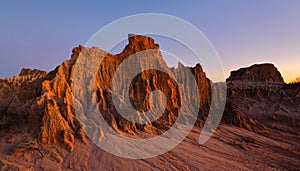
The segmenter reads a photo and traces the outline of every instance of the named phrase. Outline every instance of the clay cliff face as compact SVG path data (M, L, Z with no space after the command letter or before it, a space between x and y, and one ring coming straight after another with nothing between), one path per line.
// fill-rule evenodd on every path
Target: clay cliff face
M252 81L276 83L284 83L284 81L280 73L277 69L273 64L256 64L246 68L242 68L235 71L232 71L229 78L225 81L232 81L236 80L245 81Z
M147 100L150 92L154 90L161 90L167 98L167 106L162 116L157 120L149 124L136 124L125 119L116 111L111 96L111 81L114 74L119 65L129 56L138 52L151 49L157 50L152 55L156 57L150 64L154 63L158 66L164 68L173 73L176 78L180 77L184 78L186 75L178 75L182 65L175 69L168 68L159 51L159 47L152 38L138 35L129 35L128 39L129 43L120 54L113 55L96 48L88 48L80 46L73 49L71 59L64 62L54 70L49 73L42 71L26 69L22 69L19 76L0 80L1 87L0 92L1 97L0 106L0 127L9 130L18 129L18 124L29 131L33 137L37 137L40 142L46 144L60 144L71 152L74 147L74 139L77 138L86 141L83 131L74 113L72 93L72 82L71 78L73 73L74 65L80 53L83 51L91 56L105 53L105 57L102 62L99 68L95 85L96 85L97 97L99 105L99 109L110 126L116 130L134 134L142 131L152 135L160 134L166 130L176 121L179 109L181 111L180 97L177 83L168 75L159 71L153 70L148 70L137 75L130 85L130 99L133 106L140 111L148 111L150 104ZM200 107L199 114L199 118L205 118L210 105L210 81L207 77L199 64L194 67L187 68L192 72L199 87ZM120 83L121 88L124 86ZM189 109L184 110L189 111Z
M183 100L188 101L190 97L180 97L178 88L181 84L178 85L172 77L167 74L157 70L147 70L137 75L130 84L129 93L131 104L139 111L146 111L150 108L149 95L153 90L161 90L167 98L167 105L161 117L154 121L148 124L139 124L131 122L124 118L117 112L116 107L119 103L113 103L112 98L111 85L112 79L117 69L128 57L136 59L137 57L132 54L141 53L150 49L155 51L144 53L142 57L151 61L146 61L147 65L165 69L169 73L179 80L186 77L185 72L181 72L184 68L190 70L199 86L200 106L199 118L204 118L209 108L210 98L210 80L207 78L200 65L189 68L180 65L175 69L168 68L159 51L159 46L155 44L153 39L148 37L136 35L129 35L129 43L120 54L114 55L107 53L101 63L96 78L97 99L99 104L99 109L109 125L118 132L122 131L129 133L138 135L141 131L150 135L156 135L164 132L176 121L179 111L183 110L188 113L192 112L190 107L183 109L180 102ZM127 78L131 71L136 69L140 70L144 70L144 67L141 62L136 62L133 64L125 64L126 71L119 75L118 81L116 86L121 90L121 95L125 94L125 92L129 83L122 81L124 77ZM85 54L92 54L88 58L92 58L93 54L98 54L105 53L95 48L83 48ZM155 103L160 103L164 100L161 96ZM147 121L152 116L145 116ZM190 89L187 85L186 90Z

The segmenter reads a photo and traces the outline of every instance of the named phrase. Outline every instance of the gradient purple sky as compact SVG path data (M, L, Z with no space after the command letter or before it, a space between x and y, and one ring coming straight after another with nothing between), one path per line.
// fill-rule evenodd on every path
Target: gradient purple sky
M0 1L0 20L1 24L0 35L0 50L1 54L0 71L0 76L7 77L18 74L22 67L35 68L50 71L65 60L70 58L72 48L86 42L94 33L107 24L117 19L130 15L141 13L164 13L184 19L194 25L206 35L218 52L227 77L230 71L256 63L270 62L275 64L287 81L293 80L300 75L300 0L235 0L219 1L221 0L179 2L169 1L107 1L103 2L97 1L84 2L80 1L11 1ZM161 47L168 46L161 43Z

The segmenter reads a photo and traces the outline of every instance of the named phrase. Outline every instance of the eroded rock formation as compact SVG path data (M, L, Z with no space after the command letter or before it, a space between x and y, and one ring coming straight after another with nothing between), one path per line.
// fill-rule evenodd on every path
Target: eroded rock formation
M280 83L284 83L284 81L280 73L274 65L266 63L267 64L256 64L249 67L239 69L235 71L232 71L229 78L225 81L232 81L236 80L245 81L256 81L261 82Z
M71 58L65 61L49 73L44 71L27 69L22 69L19 75L9 78L0 78L0 148L0 170L100 170L120 170L124 169L136 170L164 169L180 170L217 169L226 170L263 170L274 169L287 170L299 168L299 164L300 88L299 84L285 84L280 74L272 64L255 65L232 72L227 83L212 83L206 76L199 63L194 67L186 67L179 63L177 68L168 68L159 51L159 47L152 38L136 35L129 35L128 44L120 54L113 55L95 47L89 48L81 46L74 48ZM104 57L98 70L94 84L97 106L108 124L120 134L125 135L144 138L158 135L169 129L178 118L178 114L181 110L187 114L184 119L188 120L189 113L195 112L193 107L197 101L189 84L183 85L183 81L191 81L187 75L190 70L198 86L199 98L199 104L198 118L196 125L185 140L177 147L162 155L151 159L135 160L123 159L110 154L95 146L86 136L75 112L74 105L75 100L80 104L88 103L90 99L74 99L73 95L74 87L74 77L84 73L89 66L84 66L79 74L74 71L81 54L85 54L88 60L96 63L99 55ZM150 92L157 90L163 92L166 98L166 108L160 117L154 121L146 124L139 124L129 121L117 112L118 103L114 104L112 100L112 93L111 82L118 68L129 58L134 58L134 64L125 65L126 70L117 76L117 83L122 96L128 87L130 102L137 111L147 111L153 103L149 100ZM208 113L210 106L220 107L215 101L211 102L211 99L226 95L219 89L227 84L227 100L221 124L209 141L203 145L198 145L198 138ZM135 69L142 70L146 68L137 60L136 53L142 53L150 50L154 50L144 54L143 58L148 59L148 66L163 68L170 74L152 69L139 73L129 84L121 78L128 76ZM179 86L183 88L192 95L186 96L180 96ZM187 108L182 105L183 101L191 102ZM163 103L163 98L159 97L156 103ZM101 130L96 135L101 138ZM212 94L213 89L218 93Z
M8 130L15 129L21 125L25 128L42 143L49 144L54 144L61 142L70 152L74 148L73 144L74 138L85 139L84 134L74 112L73 106L72 89L72 77L74 66L79 55L83 50L91 57L105 53L105 57L102 62L99 68L95 85L97 89L97 96L99 107L104 117L111 127L118 131L122 131L134 134L140 131L146 132L150 135L160 134L169 128L176 121L179 110L183 110L180 103L181 99L176 81L171 77L165 73L154 70L148 70L137 75L130 85L130 99L133 106L140 111L147 111L151 105L148 101L150 92L154 90L161 90L165 95L167 99L167 106L162 116L157 120L149 124L137 124L129 121L122 117L116 110L111 98L111 81L116 70L122 62L130 56L136 53L151 49L156 51L150 54L156 57L148 64L164 68L171 73L177 78L185 78L185 73L180 71L184 66L180 64L178 68L174 69L168 68L159 51L159 45L155 44L154 40L150 37L135 35L129 35L128 39L129 43L120 54L113 55L94 47L88 48L80 46L73 49L71 59L65 61L59 66L49 73L37 70L23 69L18 76L7 79L0 80L1 87L0 91L1 95L0 110L1 121L0 126ZM194 67L188 68L192 73L198 85L199 89L200 104L199 117L204 119L208 111L210 102L210 82L199 64ZM142 65L136 64L142 71L143 69ZM188 113L190 108L183 109ZM120 88L124 88L121 81ZM192 98L190 97L181 97L184 98ZM129 69L133 66L128 66ZM189 87L184 88L189 90Z

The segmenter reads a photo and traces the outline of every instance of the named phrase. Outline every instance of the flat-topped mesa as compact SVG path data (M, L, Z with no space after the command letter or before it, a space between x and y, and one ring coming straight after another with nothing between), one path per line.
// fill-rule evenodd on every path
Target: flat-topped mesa
M256 64L249 67L239 69L235 71L232 71L229 78L225 81L254 81L259 82L278 83L284 83L283 77L282 77L280 73L274 65L269 63L264 63L266 64Z

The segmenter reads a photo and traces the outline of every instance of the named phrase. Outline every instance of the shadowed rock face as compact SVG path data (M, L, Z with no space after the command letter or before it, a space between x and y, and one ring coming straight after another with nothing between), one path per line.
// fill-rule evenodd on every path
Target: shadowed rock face
M280 73L277 69L273 64L256 64L246 68L242 68L235 71L232 71L229 78L225 81L232 81L236 80L245 81L252 81L276 83L284 83L284 81Z
M267 128L283 132L288 132L296 135L299 134L300 118L299 114L300 110L300 85L280 84L271 84L263 82L250 82L232 81L227 83L227 98L225 110L223 117L223 121L228 124L233 125L247 129L253 131L255 131L259 129L264 130Z

